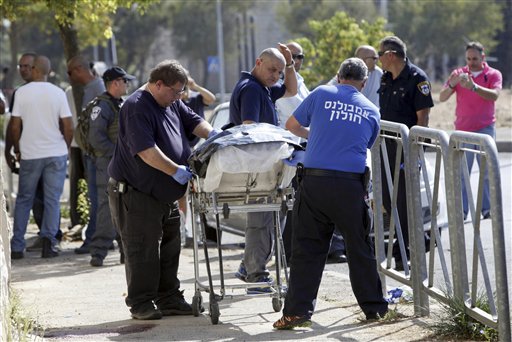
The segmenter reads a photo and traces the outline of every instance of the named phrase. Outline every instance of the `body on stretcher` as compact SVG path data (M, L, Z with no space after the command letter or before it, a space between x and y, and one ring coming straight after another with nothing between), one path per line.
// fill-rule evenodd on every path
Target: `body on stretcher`
M276 312L281 310L285 293L280 272L285 270L285 281L287 281L286 264L282 242L280 213L293 207L293 190L290 186L291 180L295 174L295 167L285 164L282 160L291 156L294 148L286 142L280 141L272 141L259 143L226 146L218 149L210 156L204 177L198 176L192 180L190 196L193 215L201 214L200 227L197 227L197 221L193 220L193 239L195 271L195 293L193 301L194 314L199 314L202 301L201 291L209 293L210 299L210 314L213 325L217 323L220 315L218 304L225 296L227 287L238 289L257 286L269 286L273 289L269 294L272 298L272 306ZM229 285L225 285L222 256L222 228L219 223L220 214L227 218L231 212L273 212L275 233L275 253L276 280L274 284L263 284L257 283ZM219 281L214 285L204 230L206 213L214 214L216 218L217 247L219 263ZM201 228L201 239L205 253L204 262L208 276L208 284L203 283L200 276L198 238L199 228Z

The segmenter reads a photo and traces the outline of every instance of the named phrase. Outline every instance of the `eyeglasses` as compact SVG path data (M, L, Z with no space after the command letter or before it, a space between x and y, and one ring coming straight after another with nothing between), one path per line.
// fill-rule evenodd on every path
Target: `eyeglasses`
M376 56L371 56L363 58L363 60L370 59L374 60L374 61L378 59L378 57Z
M295 59L303 60L305 56L303 55L305 54L292 54L292 58Z
M29 64L18 64L18 68L20 69L25 68L30 68L33 66Z
M164 84L165 87L169 88L173 91L175 96L181 96L186 90L185 86L183 89L179 90L179 91L174 89L170 86Z
M129 82L127 79L121 78L116 79L123 82L126 84L130 83Z
M378 56L381 57L387 53L389 52L392 53L396 53L396 51L392 50L388 50L384 51L378 51Z

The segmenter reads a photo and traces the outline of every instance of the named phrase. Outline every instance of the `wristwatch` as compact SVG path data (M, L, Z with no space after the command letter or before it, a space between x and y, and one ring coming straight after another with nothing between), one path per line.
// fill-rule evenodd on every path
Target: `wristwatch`
M287 67L285 68L290 68L294 66L295 63L293 59L292 59L290 63L285 65Z
M475 83L474 82L472 89L473 92L476 92L478 89L478 85Z

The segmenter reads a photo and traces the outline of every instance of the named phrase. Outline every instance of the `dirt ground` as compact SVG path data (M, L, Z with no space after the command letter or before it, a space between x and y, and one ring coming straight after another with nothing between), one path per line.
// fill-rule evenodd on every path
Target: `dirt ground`
M441 103L439 100L439 95L442 85L441 83L436 83L432 85L433 87L433 91L434 107L431 109L429 121L429 127L437 129L448 130L454 130L454 126L456 101L455 95L452 95L448 101ZM508 88L501 91L496 104L496 128L503 127L512 127L512 89Z

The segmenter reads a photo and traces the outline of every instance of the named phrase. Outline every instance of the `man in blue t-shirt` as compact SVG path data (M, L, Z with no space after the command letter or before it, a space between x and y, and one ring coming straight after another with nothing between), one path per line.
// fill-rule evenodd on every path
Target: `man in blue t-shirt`
M108 168L110 178L108 185L109 203L113 221L119 230L125 254L125 263L128 291L126 302L134 319L157 319L167 315L192 315L192 307L184 300L177 275L181 246L180 231L180 217L177 200L185 194L187 181L193 176L185 165L191 152L187 136L191 134L206 138L216 133L211 126L182 102L180 98L187 83L187 75L185 69L176 60L167 60L158 64L151 72L148 82L136 91L124 102L119 114L119 131L114 154Z
M366 189L365 185L366 163L366 150L372 146L379 132L380 125L378 108L360 92L367 78L368 70L363 61L358 58L349 58L342 63L338 73L338 86L320 86L307 97L287 121L286 128L296 135L308 140L303 169L299 166L297 174L299 184L293 210L292 258L289 288L287 292L282 318L274 323L275 329L287 329L310 325L324 266L335 226L341 231L345 240L350 278L356 299L367 319L381 318L387 311L387 303L383 297L381 284L369 235L371 226L365 201Z
M292 54L287 46L283 44L278 44L278 48L268 48L262 51L250 73L243 70L240 79L233 90L230 102L230 125L234 125L257 123L266 123L278 126L279 121L275 106L276 100L282 97L291 97L297 93L297 82ZM247 225L245 235L245 249L244 258L236 274L237 278L249 282L265 282L269 283L273 281L268 272L266 265L272 256L274 231L273 230L273 215L269 212L247 213ZM246 289L249 294L263 293L273 291L268 287L255 287ZM284 69L284 83L278 82Z

